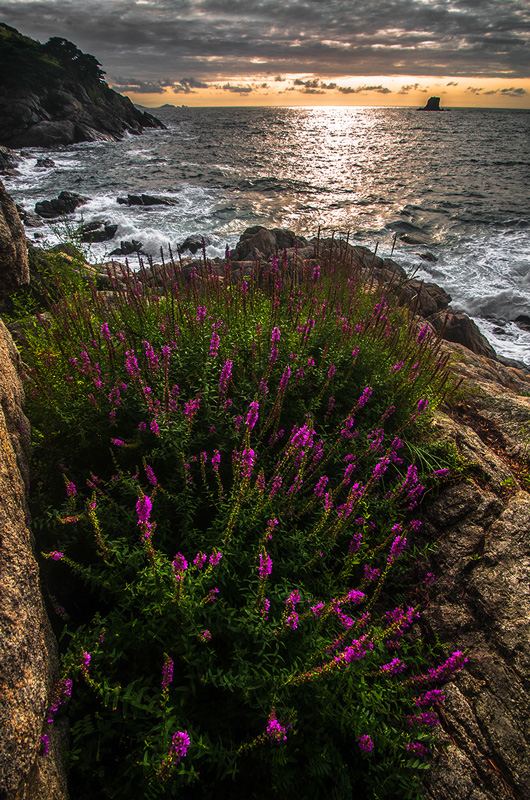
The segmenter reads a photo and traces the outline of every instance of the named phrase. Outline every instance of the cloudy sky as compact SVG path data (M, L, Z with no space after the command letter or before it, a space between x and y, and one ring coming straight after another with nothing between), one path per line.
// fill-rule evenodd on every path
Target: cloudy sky
M63 36L98 58L107 73L107 81L136 102L155 107L167 102L182 105L421 105L431 93L440 95L444 105L530 108L530 3L526 0L0 0L0 20L43 42L52 36Z

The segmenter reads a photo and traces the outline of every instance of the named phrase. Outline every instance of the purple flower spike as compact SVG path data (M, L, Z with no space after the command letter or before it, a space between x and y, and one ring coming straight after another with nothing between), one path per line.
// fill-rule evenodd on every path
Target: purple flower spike
M193 561L194 566L199 570L203 568L205 564L207 559L207 555L201 551L195 556L195 557Z
M144 524L149 525L149 517L151 512L152 506L152 502L150 497L146 495L142 494L137 502L136 507L138 518L138 525L142 525Z
M222 557L222 553L215 549L210 557L210 566L214 567L218 565Z
M185 558L181 553L177 553L173 561L173 569L176 575L183 572L188 568L188 564Z
M259 406L259 402L255 401L251 402L248 414L246 420L246 426L251 430L253 429L256 423L258 418Z
M365 753L369 753L373 751L374 746L370 736L367 734L358 737L358 745L361 752Z
M259 554L259 576L260 580L265 580L271 574L272 568L272 561L269 555L264 551Z
M52 560L56 561L60 560L64 557L64 553L59 551L50 551L49 556Z
M226 392L231 377L232 371L232 361L227 360L224 365L222 369L220 378L219 383L219 388L222 395Z
M287 739L286 734L286 728L282 726L276 717L275 710L274 708L270 714L266 730L268 736L271 740L279 742Z

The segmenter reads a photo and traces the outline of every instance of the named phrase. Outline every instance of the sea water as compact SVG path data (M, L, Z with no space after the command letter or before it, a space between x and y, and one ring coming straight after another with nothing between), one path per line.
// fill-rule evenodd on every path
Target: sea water
M310 238L320 229L324 235L349 235L352 242L378 248L379 255L389 256L420 278L441 284L452 296L452 306L472 316L500 354L530 364L530 117L530 110L453 109L442 112L425 112L406 108L161 108L153 111L169 128L128 137L118 143L88 143L54 149L26 149L18 176L4 179L9 193L28 210L39 200L52 198L65 189L90 198L67 223L54 223L27 232L54 242L82 223L102 220L119 225L114 240L90 247L89 259L101 261L124 240L136 239L156 261L170 244L175 250L192 233L206 238L208 256L224 255L226 245L233 248L246 226L287 227ZM155 194L178 202L173 206L125 206L116 201L130 193ZM37 167L38 158L52 158L53 167Z

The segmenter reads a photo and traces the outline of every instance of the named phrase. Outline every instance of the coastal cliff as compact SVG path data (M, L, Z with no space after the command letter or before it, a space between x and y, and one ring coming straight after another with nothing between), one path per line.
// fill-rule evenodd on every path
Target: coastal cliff
M440 748L424 783L426 800L515 800L530 794L529 738L525 712L525 695L530 674L530 503L526 428L530 414L530 380L524 372L499 363L492 348L466 317L450 311L450 298L439 286L407 280L403 270L391 259L381 259L366 249L328 240L310 243L288 230L257 228L246 230L232 256L230 270L247 274L252 270L254 257L266 259L283 249L294 279L313 267L312 261L331 259L335 252L347 257L373 281L383 284L416 314L418 324L430 324L444 340L442 347L451 360L453 371L463 378L466 394L456 402L448 403L433 421L438 437L453 443L466 465L465 473L423 500L421 540L437 545L430 562L435 578L429 589L429 602L423 613L423 635L429 642L438 639L451 650L466 650L468 665L445 689L446 702L438 708ZM42 608L29 532L23 523L25 466L19 479L15 456L4 456L6 479L16 481L13 504L5 506L5 530L9 532L13 524L22 534L4 537L3 550L11 559L16 551L31 574L32 589L20 603L15 585L9 584L5 603L11 609L12 626L25 634L21 652L48 653L47 668L37 659L36 675L26 666L24 679L16 692L3 693L7 699L21 698L21 706L11 714L26 725L28 748L8 749L0 758L1 789L6 791L36 772L35 763L57 763L35 760L38 738L55 663L54 646ZM55 766L55 788L6 797L61 798L65 796L60 770ZM139 280L163 288L163 270L154 266L139 273ZM17 417L9 429L19 442L22 422L20 392L17 388ZM201 262L183 258L181 267L185 274L196 274ZM108 289L107 268L92 272L102 288ZM227 264L219 260L208 267L223 275ZM9 404L10 390L2 384L2 405ZM17 247L13 245L6 260L17 263ZM18 360L11 344L10 362ZM31 691L39 695L26 702ZM25 275L23 263L17 270Z
M139 134L146 128L164 128L164 124L148 113L139 111L129 99L111 90L103 79L104 74L95 58L82 52L73 44L65 39L54 37L44 45L25 36L9 26L0 23L0 144L12 148L64 145L86 141L115 141L126 133Z

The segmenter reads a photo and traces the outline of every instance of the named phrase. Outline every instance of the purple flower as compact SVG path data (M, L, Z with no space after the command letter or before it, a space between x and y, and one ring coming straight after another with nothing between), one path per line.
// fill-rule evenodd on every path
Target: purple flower
M367 733L357 738L359 749L364 753L368 753L372 752L374 746L370 736Z
M298 624L299 616L297 612L293 610L287 617L285 621L286 627L292 630L297 630Z
M219 450L215 450L213 455L212 458L212 468L214 472L218 472L220 463L220 455Z
M222 369L220 378L219 383L219 388L222 395L226 392L231 376L232 372L232 361L227 360L224 365Z
M142 493L136 505L136 508L138 519L137 525L145 525L149 526L149 517L151 512L152 506L152 502L150 497Z
M453 674L457 671L459 671L468 660L464 653L461 651L454 651L452 655L441 665L428 671L428 675L429 679L437 681L445 681Z
M67 495L68 499L74 497L77 493L76 487L74 483L69 480L65 477L65 483Z
M445 695L441 689L432 689L415 698L415 705L419 707L428 707L433 705L436 703L441 703L445 701Z
M311 610L313 613L315 618L319 617L323 614L325 607L324 603L320 602L314 606L311 606Z
M64 557L64 553L59 551L50 551L49 556L52 560L56 561L60 560Z
M219 589L217 588L213 588L208 594L204 600L204 602L213 602L216 598L217 594L219 593Z
M286 605L288 608L292 608L298 603L299 603L301 598L299 590L294 590L288 597L286 601Z
M405 750L417 757L422 758L426 758L428 755L428 748L424 745L418 742L414 742L405 744Z
M187 418L190 423L192 422L194 417L196 413L199 409L201 397L199 396L193 400L186 402L184 409L184 414Z
M177 553L174 558L172 564L174 572L177 577L187 569L188 565L187 561L181 553Z
M206 630L202 633L201 638L202 640L206 642L210 641L211 639L211 632L208 630Z
M429 332L429 326L425 324L420 330L416 338L416 343L420 343L425 339Z
M380 574L380 570L377 568L372 568L368 565L364 565L364 581L371 582L379 578Z
M269 555L264 551L259 554L259 576L260 580L265 580L271 574L272 568L272 561Z
M358 408L363 408L369 400L372 393L372 387L369 386L364 389L363 393L359 399L357 405Z
M317 496L321 497L324 490L324 489L329 481L329 478L325 476L322 476L317 483L315 487L314 491Z
M385 673L388 675L393 675L397 674L405 669L405 665L400 659L396 657L390 662L380 667L380 671Z
M276 476L273 480L270 493L270 498L273 498L277 493L281 487L282 485L282 479L280 476Z
M45 757L48 753L50 748L50 740L48 734L44 734L40 736L41 748L40 753L41 757Z
M255 401L251 402L248 414L246 420L246 426L251 430L253 429L256 423L258 418L259 406L259 402Z
M194 566L199 570L203 568L205 563L207 559L207 555L201 551L198 552L193 561Z
M218 351L220 343L219 335L214 331L211 338L209 355L213 357L217 356Z
M343 602L350 602L355 604L359 604L365 599L365 595L363 592L356 590L350 590L346 596L342 598Z
M244 448L241 458L241 476L242 480L249 480L256 458L255 451L251 448Z
M428 400L423 398L418 401L417 406L418 413L422 413L427 409L428 405Z
M268 737L274 741L282 741L287 739L286 734L286 728L282 726L276 717L275 713L275 709L273 709L270 714L266 730Z
M280 331L278 327L274 327L272 333L272 342L274 345L278 344L278 343L280 339Z
M261 602L260 609L260 613L264 620L267 620L269 612L270 606L270 602L267 598L263 598Z
M152 468L147 464L145 466L145 472L149 483L154 487L156 487L158 482Z
M84 671L88 670L88 668L90 664L91 658L91 654L86 651L83 651L82 656L82 660L81 669Z
M397 525L391 530L399 532L394 540L387 560L388 564L392 564L402 553L406 545L407 539L403 534L401 530L401 526Z
M279 393L283 391L286 387L290 376L290 370L289 366L286 366L283 373L280 383L278 391Z
M210 566L214 567L218 565L222 557L222 553L216 549L215 548L209 560Z

